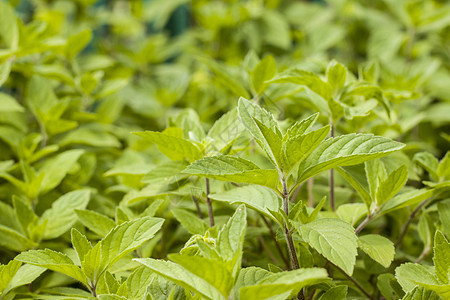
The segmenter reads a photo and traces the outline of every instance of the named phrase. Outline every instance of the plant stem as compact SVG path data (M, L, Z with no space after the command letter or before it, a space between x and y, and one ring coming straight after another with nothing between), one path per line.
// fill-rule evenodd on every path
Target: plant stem
M296 252L294 243L293 242L292 235L288 228L286 222L284 226L284 231L287 242L290 257L292 270L293 269L297 269L299 268L299 264ZM285 179L283 177L282 181L283 191L283 209L287 216L288 214L289 216L289 195L287 187L287 183Z
M264 215L261 215L263 221L269 230L270 233L277 249L282 259L286 265L286 266L288 269L290 264L284 253L282 250L282 249L276 238L276 235L267 219L266 219Z
M425 247L421 254L415 262L415 263L419 263L428 255L431 250L431 247L427 247L429 246Z
M206 178L206 203L207 201L209 219L210 223L210 227L213 227L215 223L214 222L214 218L212 205L211 201L209 197L210 191L210 185L209 180L210 179Z
M370 293L368 293L360 283L356 281L353 277L349 275L342 269L338 266L329 261L331 265L335 267L338 270L352 282L365 296L372 300L374 299Z
M329 181L330 185L330 206L332 211L335 211L335 200L334 181L334 169L330 169L330 177ZM335 134L334 129L334 125L332 121L330 120L331 129L330 133L330 137L333 138Z
M400 235L398 239L395 244L395 248L396 247L400 246L403 240L404 236L405 236L410 225L417 214L429 201L432 198L428 198L420 203L416 208L410 215L407 221L403 227Z
M192 195L192 198L195 204L198 214L201 219L203 219L204 215L203 217L203 212L201 210L198 200L195 196Z
M364 220L355 230L355 234L358 235L362 230L370 221L373 217L373 214L372 216L371 214L367 216Z
M372 219L376 216L378 208L376 205L372 210L367 216L364 220L355 230L355 234L358 235Z

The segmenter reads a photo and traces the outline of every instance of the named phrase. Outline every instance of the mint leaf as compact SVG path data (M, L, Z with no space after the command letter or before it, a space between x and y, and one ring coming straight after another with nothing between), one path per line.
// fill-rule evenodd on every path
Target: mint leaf
M307 243L330 261L344 270L347 274L352 275L357 253L357 238L354 232L354 228L347 223L339 219L334 219L328 218L326 219L319 219L307 224L294 224L295 227L305 241Z
M403 165L398 168L389 174L386 179L380 182L376 194L376 200L378 205L381 206L385 202L390 199L401 190L401 189L406 183L408 176L408 171L406 165Z
M228 202L231 204L244 204L248 207L252 208L270 218L276 221L276 217L275 219L269 211L278 211L281 206L281 198L273 191L265 187L252 185L245 186L236 188L220 193L211 194L210 198L217 201L221 201Z
M297 294L303 287L326 281L328 279L328 275L325 269L315 268L306 268L276 273L265 277L256 283L255 285L245 286L240 289L240 299L267 299L282 294L288 296Z
M358 164L373 159L385 156L404 147L404 145L384 137L374 136L370 134L349 134L329 139L319 145L300 165L298 175L298 182L302 182L315 175L326 170L340 166L348 166Z
M261 94L267 87L266 81L271 79L275 76L277 68L276 67L276 63L272 55L267 55L259 62L251 73L251 77L254 90L255 90L256 94Z
M371 234L358 237L358 246L367 254L374 260L379 263L386 268L389 267L394 258L395 252L394 244L388 239L382 236L374 234Z
M45 211L40 220L43 222L47 221L43 237L46 239L52 239L61 235L70 229L74 225L77 220L77 216L74 210L77 209L85 209L90 199L90 190L79 190L70 192L62 196L54 202L52 204L51 208Z
M62 273L79 281L87 285L87 281L86 277L78 266L76 266L73 262L67 255L47 249L43 250L31 250L27 252L23 252L18 255L15 259L22 262L46 268L53 271Z
M163 153L167 156L172 160L182 160L186 159L191 162L202 158L202 150L194 143L183 138L174 136L159 132L147 131L142 132L133 132L133 134L143 138L144 141L157 144L162 153Z
M442 233L438 230L435 235L434 242L434 256L433 260L434 260L436 276L442 284L448 284L450 280L450 244Z
M181 266L177 264L172 262L159 260L148 258L133 259L138 262L149 268L154 272L162 276L187 289L198 293L208 299L214 300L219 299L225 299L218 290L211 285L204 279L197 276L188 271Z
M238 157L230 156L216 156L212 157L207 157L196 161L187 167L183 172L188 174L206 177L226 181L231 181L239 183L251 183L266 186L276 190L278 183L279 176L276 170L268 169L261 169L253 163L247 160Z

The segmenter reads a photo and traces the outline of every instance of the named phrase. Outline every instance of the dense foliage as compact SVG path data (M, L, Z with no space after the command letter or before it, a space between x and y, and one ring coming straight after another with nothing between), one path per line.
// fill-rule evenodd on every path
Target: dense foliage
M332 0L320 2L281 0L171 0L135 1L55 0L12 0L0 2L0 299L291 299L450 299L450 24L450 2L439 0Z

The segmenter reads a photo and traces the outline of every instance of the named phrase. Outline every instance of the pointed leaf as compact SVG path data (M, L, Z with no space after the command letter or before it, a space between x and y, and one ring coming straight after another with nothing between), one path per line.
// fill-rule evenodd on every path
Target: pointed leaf
M77 229L73 228L72 227L71 234L71 238L72 244L77 253L78 257L81 263L83 261L86 254L92 249L92 245L91 244L84 235L80 233Z
M45 211L41 217L41 221L48 221L43 237L46 239L52 239L60 236L72 227L77 220L77 216L74 210L77 209L85 209L90 199L90 190L79 190L70 192L62 196L52 204L51 208Z
M266 81L271 79L275 76L276 72L276 63L272 55L267 55L258 63L252 72L251 75L253 87L256 93L259 94L264 91L267 87Z
M343 269L347 274L351 275L356 261L357 249L357 238L354 232L354 228L347 223L339 219L329 218L331 219L318 219L310 223L302 225L296 223L295 227L305 241L313 248L333 263Z
M426 289L422 287L416 286L403 297L402 300L440 300L443 298L441 298L434 292Z
M248 207L254 209L268 217L276 221L276 220L269 211L278 211L281 206L281 198L273 191L265 187L253 185L245 186L236 188L220 193L210 195L210 198L217 201L221 201L228 202L231 204L244 204Z
M290 138L283 142L282 150L283 171L287 174L300 162L309 154L327 137L330 130L330 126L326 126L318 130L307 133L302 135L298 135Z
M172 262L159 260L148 258L133 259L136 261L151 269L154 272L162 276L187 289L198 293L204 296L205 298L213 300L220 299L225 299L220 293L220 292L207 282L203 279L193 274L177 264Z
M380 182L376 193L376 199L378 206L380 206L387 201L397 194L406 183L408 176L408 171L406 165L403 165L398 168L389 174L386 180Z
M164 133L149 131L142 132L134 132L132 133L143 138L147 142L153 143L157 144L161 152L167 156L172 160L181 160L186 159L191 162L199 159L202 157L202 153L198 146L191 142L183 138L170 135Z
M226 298L227 298L234 284L234 279L231 273L228 271L226 263L215 260L202 257L198 256L190 256L175 254L169 255L170 260L171 260L183 267L183 268L201 278L202 278L214 287Z
M311 177L323 171L340 166L346 166L355 165L373 159L385 156L392 152L397 151L404 147L404 144L399 143L387 138L376 136L369 134L349 134L329 139L322 143L300 164L299 171L299 178L298 182L302 182Z
M181 224L184 228L188 230L192 235L197 234L204 235L206 231L208 228L208 226L204 221L194 214L183 209L179 208L173 208L171 211L175 217Z
M389 267L394 258L395 252L394 244L388 239L382 236L374 234L368 234L370 235L359 236L358 241L359 248L360 248L374 260L379 263L386 268Z
M80 210L76 209L75 212L78 217L79 221L90 230L96 233L102 237L106 236L116 225L114 221L106 216L103 215L94 211L88 210Z
M75 265L71 259L67 255L47 249L44 250L31 250L27 252L23 252L18 255L15 259L22 262L38 266L44 267L50 270L64 274L73 278L87 285L87 281L85 276L79 267Z
M165 219L144 217L126 222L114 228L105 238L101 240L101 255L102 265L105 269L112 265L122 257L131 252L153 237L155 234L161 227Z
M261 169L253 163L247 160L238 157L230 156L216 156L212 157L207 157L196 161L187 167L183 172L188 174L211 178L226 181L231 181L239 183L251 183L266 186L276 190L278 183L279 176L276 170L268 169Z
M337 287L333 287L326 291L318 300L329 300L346 299L348 288L348 286L335 286Z
M442 284L448 284L450 280L450 244L442 233L438 230L435 235L434 244L434 256L433 261L434 259L435 269L436 275Z
M315 268L307 268L305 269L300 269L276 273L266 277L261 280L255 285L242 287L240 290L240 299L252 300L261 299L267 299L277 295L286 293L286 291L291 291L290 294L293 295L297 294L303 287L319 283L328 280L328 275L325 269Z

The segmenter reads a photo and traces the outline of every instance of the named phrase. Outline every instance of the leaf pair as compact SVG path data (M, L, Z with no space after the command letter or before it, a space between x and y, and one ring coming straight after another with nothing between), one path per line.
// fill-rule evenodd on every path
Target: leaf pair
M81 268L74 263L67 255L47 249L43 250L32 250L19 254L16 258L16 260L33 265L40 266L56 272L59 272L71 277L83 283L92 290L94 290L98 282L106 270L120 259L134 250L153 237L162 225L163 220L158 218L145 217L123 223L113 229L100 241L93 248L87 238L75 229L72 229L72 244L76 251L81 264Z
M450 296L450 245L448 241L440 231L436 231L434 247L434 268L418 264L407 263L400 266L396 269L396 277L405 292L409 294L414 293L414 290L421 287L434 292L444 299L448 299Z
M272 273L263 269L254 267L241 269L241 261L246 224L246 217L245 206L241 205L220 231L213 246L200 240L198 242L199 256L173 254L168 257L173 262L144 258L135 260L160 275L179 285L208 299L229 299L230 295L234 295L235 299L267 299L273 297L286 297L297 294L302 287L322 282L328 279L326 271L318 268L304 269L278 273Z
M14 208L13 209L5 204L2 205L2 209L5 213L13 215L8 227L0 224L0 244L14 251L24 251L36 247L42 239L53 239L58 237L65 233L75 224L77 218L74 209L84 209L87 205L90 198L90 194L88 190L79 190L67 193L56 200L49 209L44 212L41 217L37 216L29 205L25 204L20 198L13 197Z

